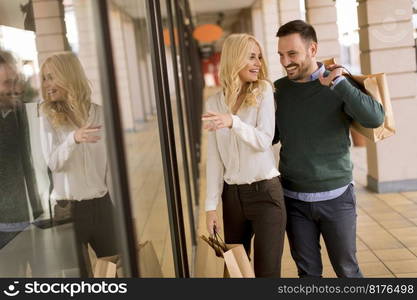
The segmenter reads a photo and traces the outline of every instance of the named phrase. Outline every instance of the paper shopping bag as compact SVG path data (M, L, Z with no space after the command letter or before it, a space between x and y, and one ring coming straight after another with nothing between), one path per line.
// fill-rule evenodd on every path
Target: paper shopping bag
M214 238L210 237L208 238L203 235L200 238L204 241L214 250L217 257L223 257L225 265L224 277L237 278L255 278L254 272L251 265L248 257L244 248L242 244L226 244L221 240L219 235L215 232Z
M195 257L195 264L194 277L201 278L220 278L223 276L224 266L224 261L223 257L217 257L210 245L200 239L198 239Z
M349 73L344 73L344 77L349 77L353 80L360 86L361 90L371 96L380 103L384 107L385 116L383 124L377 128L366 128L356 122L352 122L352 127L359 133L367 138L371 141L376 142L387 138L395 134L395 126L393 113L386 76L385 73L381 73L368 75L353 75ZM323 61L324 66L336 63L335 59L334 58Z
M117 270L120 263L120 259L119 255L110 256L106 257L102 257L98 258L93 248L88 243L87 247L88 249L88 253L92 270L93 276L95 278L115 278L117 274Z
M245 250L242 244L226 244L228 251L224 252L223 255L226 267L227 272L225 277L236 278L254 278L255 275Z
M148 240L146 242L139 244L138 248L139 270L141 277L163 278L161 266L160 264L154 248L152 242Z

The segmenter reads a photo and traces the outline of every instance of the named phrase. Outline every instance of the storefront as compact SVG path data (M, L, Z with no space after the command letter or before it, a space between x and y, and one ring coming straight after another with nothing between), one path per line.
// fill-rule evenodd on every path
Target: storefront
M33 184L23 171L24 185L17 188L36 191L37 207L27 191L23 205L8 210L9 216L27 210L24 220L9 218L0 221L0 277L80 277L79 268L82 262L75 251L76 237L71 222L56 223L56 201L49 196L53 185L39 140L39 105L41 101L39 68L46 57L57 51L74 51L81 62L92 88L92 101L103 107L107 155L111 181L106 182L114 207L114 216L120 262L117 275L131 277L189 277L193 275L199 196L199 167L203 79L200 70L198 48L192 36L193 27L188 1L167 1L145 0L113 1L81 0L63 1L47 0L43 1L1 1L0 46L14 55L16 65L36 92L33 97L22 99L30 135L27 141L30 150L27 155L36 178ZM0 211L5 211L8 195L4 193L0 202ZM25 13L18 5L27 3ZM26 45L27 53L22 53L22 45ZM6 16L15 16L12 23ZM18 34L10 37L14 29Z

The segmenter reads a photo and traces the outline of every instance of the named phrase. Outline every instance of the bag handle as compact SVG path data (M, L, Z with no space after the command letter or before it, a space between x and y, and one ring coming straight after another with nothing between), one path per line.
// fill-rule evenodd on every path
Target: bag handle
M225 243L218 232L217 232L215 224L213 227L214 235L214 240L217 245L221 248L223 252L226 252L228 250Z
M219 246L214 243L214 239L210 238L212 237L207 238L206 236L202 235L201 234L201 239L207 243L215 252L215 255L218 257L223 257L223 253L219 247Z

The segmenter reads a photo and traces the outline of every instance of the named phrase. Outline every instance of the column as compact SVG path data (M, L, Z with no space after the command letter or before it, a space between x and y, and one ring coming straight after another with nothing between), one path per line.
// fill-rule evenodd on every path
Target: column
M264 31L263 20L261 0L258 0L253 4L251 8L251 12L252 34L256 37L263 47L265 47L264 38Z
M38 53L38 58L40 65L46 57L55 52L68 50L69 48L68 42L66 38L66 31L64 19L64 8L61 0L33 0L33 7L36 30L36 42Z
M278 2L279 14L279 26L281 26L291 21L300 19L305 21L306 19L305 1L303 0L279 0ZM286 73L285 71L281 66L281 73L283 77Z
M305 1L303 0L279 0L278 5L279 5L280 25L282 25L290 21L299 19L304 20L306 20Z
M252 28L254 34L263 46L265 58L268 64L269 72L269 78L273 81L283 76L282 70L277 52L277 45L276 34L279 27L278 0L257 0L252 7Z
M397 192L413 190L417 190L417 122L416 118L417 112L417 97L416 55L414 44L412 18L412 2L408 0L391 1L387 0L359 0L358 14L360 33L361 68L364 74L378 73L382 72L386 73L392 102L397 131L396 135L375 144L368 142L367 148L368 170L368 187L377 192Z
M109 7L110 31L112 42L113 57L115 64L115 68L117 83L119 104L123 118L123 124L124 130L133 132L135 129L135 123L134 121L129 75L128 71L129 67L126 54L126 47L123 34L123 24L126 17L123 12L118 6L113 3Z
M307 22L311 24L316 30L318 41L318 53L317 57L318 61L325 59L334 57L336 61L340 61L340 54L341 48L339 42L337 19L337 13L335 3L333 0L306 0L307 14Z
M77 54L84 68L87 77L90 81L92 86L92 101L98 104L102 104L101 84L98 58L97 51L96 30L94 27L94 13L91 1L78 0L74 0L73 3L76 21L78 37L78 52Z

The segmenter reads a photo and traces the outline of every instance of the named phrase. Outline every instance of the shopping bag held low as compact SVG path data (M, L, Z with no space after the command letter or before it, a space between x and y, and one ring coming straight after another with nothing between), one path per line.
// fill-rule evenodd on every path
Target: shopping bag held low
M199 237L208 244L215 252L216 256L223 257L225 264L227 273L226 271L225 277L238 278L254 278L255 275L245 250L242 244L227 244L223 241L218 233L214 229L214 235L209 237L203 235Z

